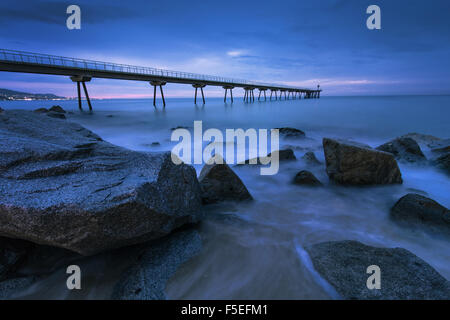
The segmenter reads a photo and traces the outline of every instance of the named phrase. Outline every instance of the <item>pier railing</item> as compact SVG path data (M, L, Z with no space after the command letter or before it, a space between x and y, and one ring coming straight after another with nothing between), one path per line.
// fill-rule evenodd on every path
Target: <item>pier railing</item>
M19 51L4 49L0 49L0 61L19 63L34 64L42 66L48 66L81 69L87 71L102 71L131 74L137 74L161 77L167 77L179 79L206 81L244 85L259 87L274 87L292 89L308 90L309 89L296 88L279 84L274 84L231 78L184 72L147 67L143 67L130 65L75 58Z

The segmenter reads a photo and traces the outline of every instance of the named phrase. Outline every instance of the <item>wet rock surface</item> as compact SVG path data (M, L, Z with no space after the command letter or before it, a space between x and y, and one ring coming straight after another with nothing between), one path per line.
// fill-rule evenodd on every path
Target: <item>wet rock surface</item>
M274 128L279 130L279 134L284 137L287 138L301 138L305 137L305 133L301 130L295 128L287 127L284 127L280 128Z
M413 139L409 137L399 137L380 146L375 149L393 154L396 159L400 161L409 162L415 162L422 163L426 161L426 158L423 153L418 143Z
M368 146L351 141L323 138L323 145L326 162L327 172L329 178L340 184L357 185L391 184L402 183L401 173L397 163L392 154L385 152L372 149Z
M309 254L315 268L321 276L333 286L342 298L349 299L450 299L450 283L434 269L424 261L407 250L400 248L381 248L364 245L358 241L346 241L325 242L305 247ZM367 281L370 276L367 272L367 268L373 265L379 266L381 273L381 289L367 289Z
M92 132L77 124L48 117L44 115L27 111L6 111L0 118L0 206L0 236L29 240L36 243L65 248L86 255L92 254L109 249L130 245L161 237L184 224L196 222L202 217L201 206L201 190L194 169L190 166L173 164L169 153L147 153L131 151L106 142Z
M418 226L425 226L440 229L446 231L450 234L450 210L441 205L437 202L424 196L414 193L409 193L398 200L391 209L390 214L393 219L400 222L411 224Z
M324 185L310 172L305 170L301 170L303 171L298 172L294 178L293 183L298 185L315 186L320 186Z
M303 160L309 165L314 165L312 166L321 165L321 163L316 157L314 153L315 152L308 151L310 152L306 152L301 158Z
M206 164L202 169L199 178L200 183L202 190L202 195L203 203L208 204L215 203L228 200L233 201L251 200L252 197L242 181L226 163L225 164L222 159L223 164L214 164L210 165Z
M164 292L167 282L181 265L196 255L200 251L202 243L199 233L195 229L179 231L150 245L143 252L135 263L130 268L126 270L114 289L111 298L118 300L156 300L167 299Z
M291 149L281 149L283 150L278 150L268 154L268 157L273 156L273 154L277 153L279 161L283 161L296 160L296 157L293 150Z

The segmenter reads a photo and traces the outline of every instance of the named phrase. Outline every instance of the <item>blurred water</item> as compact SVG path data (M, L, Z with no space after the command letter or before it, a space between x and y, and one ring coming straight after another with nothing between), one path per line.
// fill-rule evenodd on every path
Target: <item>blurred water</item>
M329 183L324 166L310 167L299 158L307 151L314 151L319 160L325 162L321 143L322 137L335 137L348 138L368 144L374 147L402 134L417 132L444 138L450 138L450 96L401 96L397 97L324 97L320 99L243 103L241 98L235 98L235 104L224 104L222 99L207 99L205 106L194 106L192 99L167 99L167 108L153 108L151 100L93 100L94 112L78 112L77 101L60 101L0 102L4 109L22 108L33 109L57 104L74 113L68 114L68 120L79 122L112 143L136 150L151 151L170 150L174 143L170 142L171 127L183 126L192 129L194 120L202 120L204 128L232 129L241 128L267 129L288 126L306 131L307 139L280 141L280 146L292 146L299 161L282 164L280 171L276 176L260 176L258 168L242 166L233 168L247 186L255 201L248 203L225 203L207 207L208 216L200 228L205 244L200 255L185 264L169 282L166 292L170 298L203 299L219 298L266 299L323 299L334 297L311 269L302 252L304 246L322 241L354 239L371 245L406 248L428 262L444 276L450 280L450 252L448 239L416 230L410 230L398 226L389 220L389 208L404 194L417 190L446 206L450 206L450 179L446 175L430 166L400 165L404 181L403 185L370 187L340 187ZM102 276L91 275L89 284L84 286L87 298L105 298L109 296L112 273L102 270ZM293 186L290 180L302 169L311 170L325 185L324 189ZM31 297L68 297L62 288L51 290L53 281L47 280L44 286L35 286ZM201 165L195 165L199 173Z

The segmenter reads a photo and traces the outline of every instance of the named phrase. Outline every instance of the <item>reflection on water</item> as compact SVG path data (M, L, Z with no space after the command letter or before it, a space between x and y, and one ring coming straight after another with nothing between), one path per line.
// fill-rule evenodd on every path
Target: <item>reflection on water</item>
M56 102L72 113L68 115L69 120L79 122L112 143L136 150L149 151L170 150L174 143L170 141L171 128L182 126L192 129L194 120L203 120L203 128L244 128L267 129L286 126L296 127L306 132L308 139L280 141L280 146L288 145L294 149L298 161L282 163L279 174L272 176L260 176L257 168L245 166L233 168L243 181L255 200L249 203L224 203L207 208L207 218L200 226L204 244L199 255L181 267L168 284L166 291L169 298L204 299L212 298L273 299L323 299L335 297L311 269L303 250L304 246L322 241L354 239L370 245L406 248L433 266L446 278L450 280L450 253L448 239L416 230L409 230L398 226L389 220L389 208L402 196L412 190L419 191L446 206L450 207L450 179L435 168L399 164L405 184L397 186L358 187L341 187L329 183L324 166L310 167L299 158L307 151L314 151L318 159L325 163L320 141L324 136L348 138L375 146L407 132L419 132L445 138L450 137L450 96L413 97L325 97L318 100L283 101L246 104L236 97L234 105L224 104L222 99L208 99L205 106L194 107L191 99L168 99L166 109L153 108L151 100L116 100L94 101L94 114L78 113L76 101ZM108 298L113 283L123 268L124 255L116 257L105 255L86 261L88 281L85 298ZM60 283L65 277L64 270L32 287L25 297L56 298L67 298L67 291ZM312 189L291 184L292 179L299 170L311 170L326 187ZM2 108L34 108L53 105L53 102L4 102ZM199 173L201 165L195 165Z

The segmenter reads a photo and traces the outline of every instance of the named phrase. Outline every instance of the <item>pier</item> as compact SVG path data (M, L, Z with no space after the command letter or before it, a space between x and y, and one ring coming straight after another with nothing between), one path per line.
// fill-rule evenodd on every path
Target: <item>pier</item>
M68 76L77 86L78 101L79 109L82 110L81 95L81 85L83 89L90 111L92 107L86 84L93 78L99 78L140 81L147 81L153 88L153 104L156 108L157 86L160 92L164 108L166 104L162 87L169 83L188 84L195 88L194 103L197 104L197 93L200 88L203 104L207 103L202 89L207 86L219 86L225 90L224 101L227 102L227 93L229 89L231 102L233 102L233 89L240 88L244 89L244 101L248 103L255 101L254 90L259 90L258 101L263 98L267 101L266 91L270 90L269 101L276 100L306 99L320 98L321 90L319 85L316 89L303 88L266 83L216 76L198 74L121 64L35 53L4 49L0 49L0 71L26 73Z

